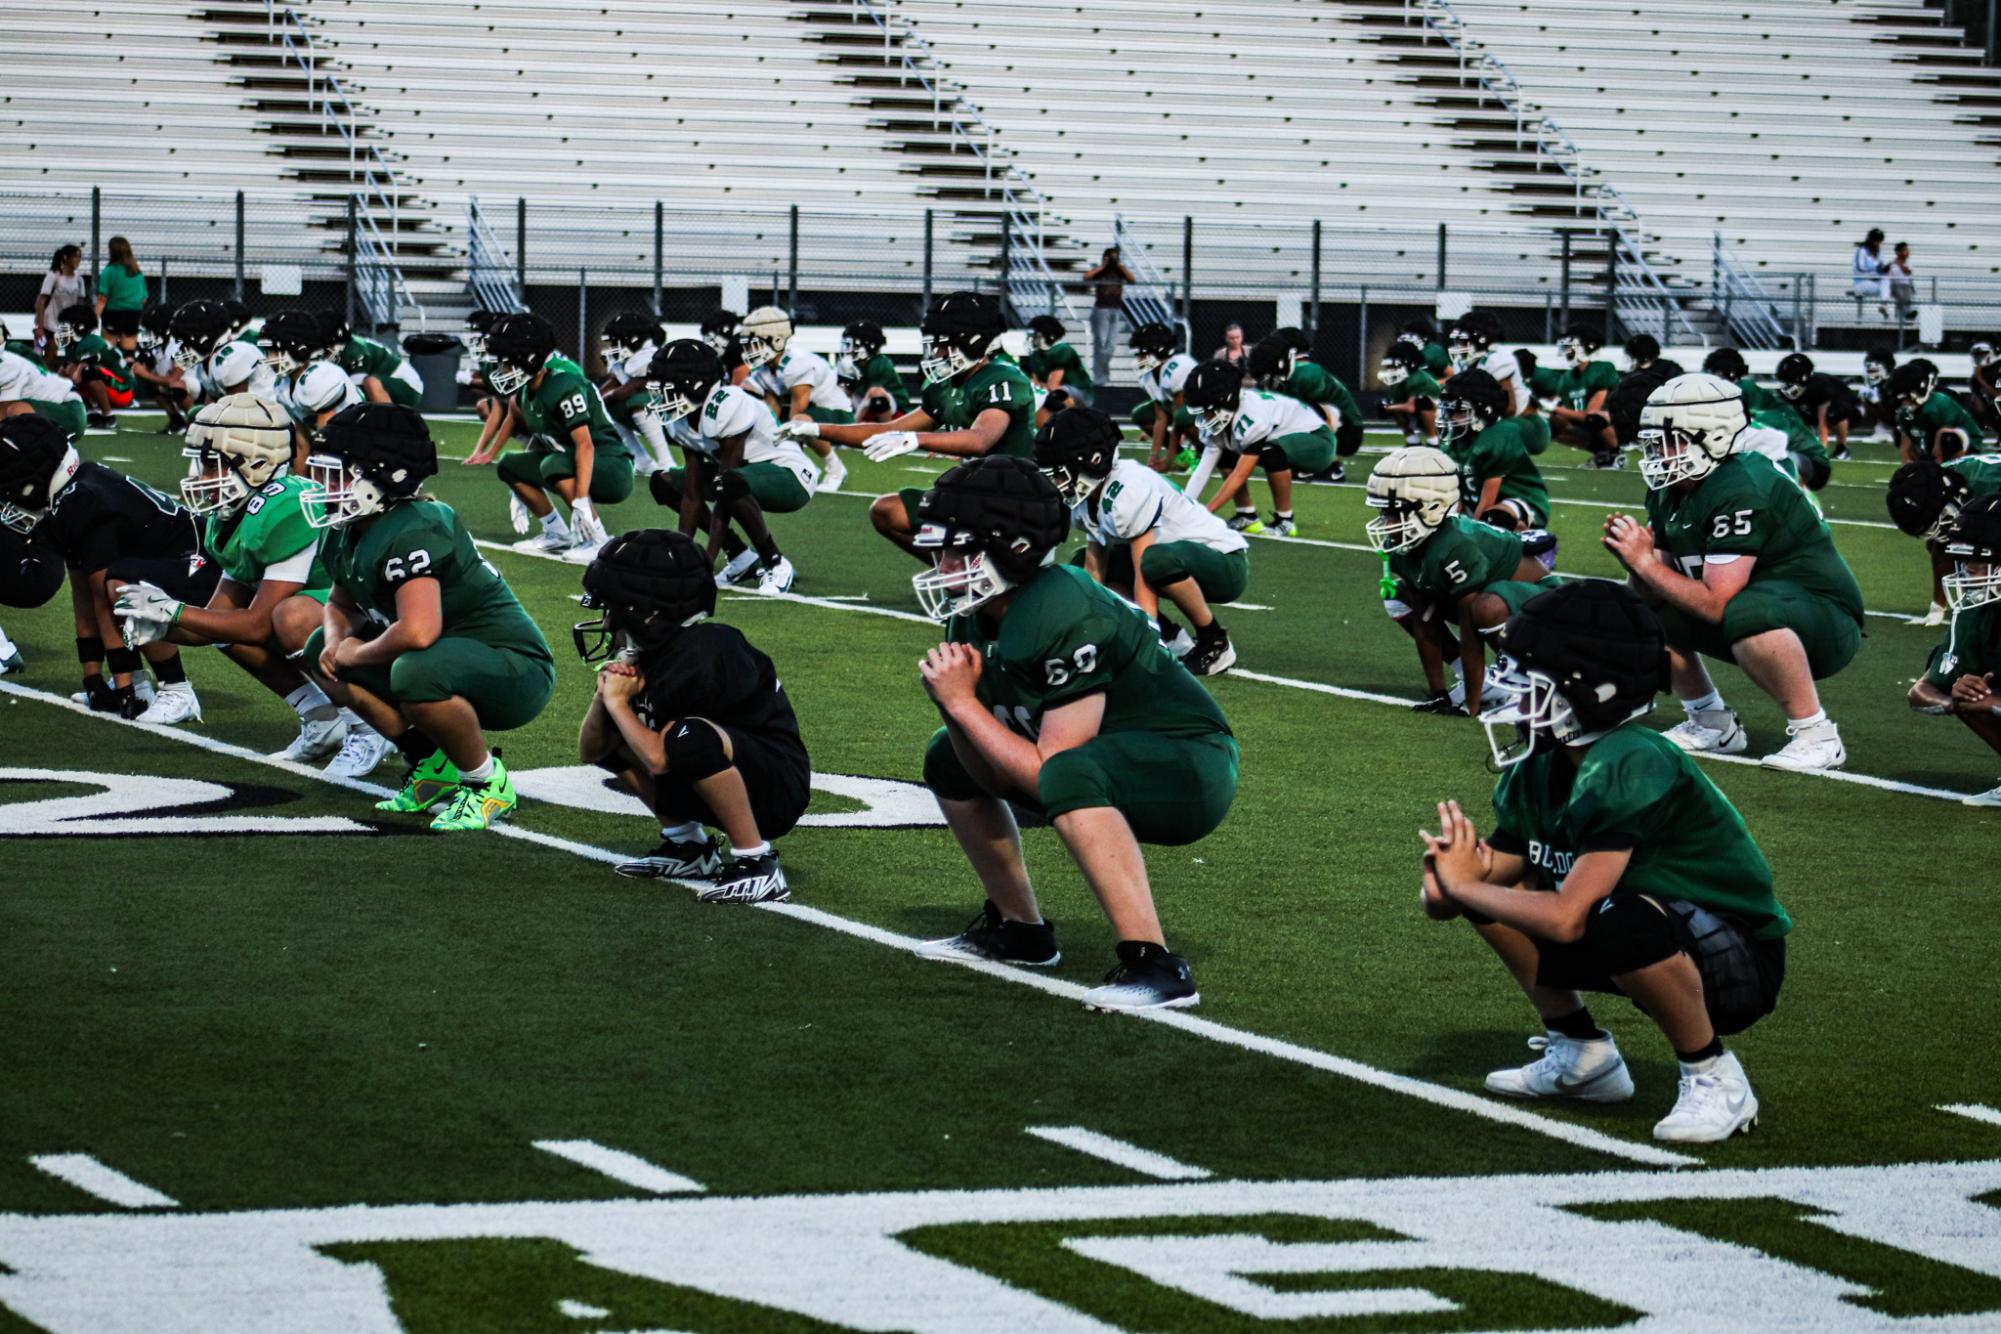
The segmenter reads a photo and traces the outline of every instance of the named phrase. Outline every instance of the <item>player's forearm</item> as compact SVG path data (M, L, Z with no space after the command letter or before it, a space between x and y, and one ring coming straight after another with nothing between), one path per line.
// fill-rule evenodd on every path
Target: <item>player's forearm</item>
M1447 896L1457 905L1537 938L1560 943L1576 939L1590 905L1586 903L1582 910L1558 893L1536 891L1478 881L1446 887Z
M587 429L579 426L572 434L572 453L575 491L572 503L589 500L594 467L594 443Z
M975 698L960 703L946 711L946 716L993 773L1005 786L1032 799L1039 799L1039 774L1042 758L1034 743L1009 730Z
M1911 689L1907 697L1910 708L1920 712L1941 715L1956 711L1957 702L1948 691L1941 689L1927 678L1920 678Z
M430 647L439 637L436 633L414 627L407 622L400 621L391 624L380 636L359 645L350 658L349 666L362 667L387 666L404 653L419 651Z
M389 394L379 378L372 376L368 376L364 378L362 387L364 395L368 401L376 403L386 403L391 401Z
M1692 579L1675 571L1654 551L1631 571L1635 578L1664 603L1686 614L1697 617L1711 624L1720 624L1729 597L1720 595L1700 580Z
M652 775L658 776L667 773L667 762L662 735L646 725L635 714L628 700L616 697L605 697L603 711L616 728L621 739Z
M989 453L998 442L999 437L972 428L952 431L915 433L920 449L953 457L970 458L982 457Z

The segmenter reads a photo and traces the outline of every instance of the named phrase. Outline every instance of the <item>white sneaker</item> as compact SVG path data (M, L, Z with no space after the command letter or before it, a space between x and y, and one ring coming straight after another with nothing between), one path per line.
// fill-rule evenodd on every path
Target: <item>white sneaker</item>
M1764 767L1792 771L1821 771L1838 768L1846 762L1846 752L1835 724L1829 720L1807 727L1787 726L1788 743L1779 750L1763 757L1760 762Z
M17 646L10 641L0 641L0 676L11 674L19 674L25 670L25 665Z
M1693 753L1740 754L1748 748L1748 738L1733 710L1726 708L1718 710L1703 710L1666 731L1665 737L1684 750Z
M349 727L340 750L321 772L332 778L359 779L369 775L394 748L392 743L371 728L358 723Z
M718 587L728 587L740 584L756 569L760 560L758 552L753 548L747 548L728 561L717 576Z
M1195 640L1187 631L1185 627L1177 627L1174 637L1164 642L1164 647L1176 658L1184 658L1195 646Z
M1680 1077L1677 1101L1672 1111L1654 1127L1653 1134L1657 1140L1680 1143L1718 1143L1741 1131L1749 1131L1755 1124L1760 1105L1735 1054L1727 1050L1708 1073Z
M321 759L333 754L340 749L347 730L346 722L337 709L331 717L321 720L301 718L299 734L287 748L275 754L272 758L299 762Z
M152 678L143 671L134 674L133 684L134 698L139 701L150 705L156 698L156 688Z
M1907 624L1931 628L1943 625L1947 617L1947 609L1941 604L1935 602L1930 605L1926 614L1922 616L1914 616L1907 619Z
M593 561L608 539L591 542L582 542L571 546L562 553L562 559L567 563L579 565L588 565Z
M1961 798L1962 804L1971 807L2001 808L2001 785L1993 789L1981 793L1973 794Z
M1591 1040L1576 1039L1551 1031L1544 1037L1530 1037L1527 1045L1543 1053L1539 1059L1523 1067L1498 1070L1486 1075L1485 1086L1490 1092L1513 1098L1560 1098L1591 1102L1624 1102L1634 1095L1634 1084L1624 1060L1610 1036Z
M816 492L838 490L846 480L847 470L837 449L826 459L820 479L815 488Z
M511 549L525 554L546 555L558 555L570 549L575 539L566 527L562 529L545 530L534 536L511 544Z
M517 534L525 535L531 532L534 520L532 514L519 496L510 493L510 522L513 529Z
M149 705L139 717L138 721L158 725L176 725L190 721L199 721L202 716L198 700L192 684L184 681L176 684L160 686Z
M795 568L789 560L781 556L775 564L765 569L757 587L757 593L764 595L774 595L787 593L791 590L795 577Z

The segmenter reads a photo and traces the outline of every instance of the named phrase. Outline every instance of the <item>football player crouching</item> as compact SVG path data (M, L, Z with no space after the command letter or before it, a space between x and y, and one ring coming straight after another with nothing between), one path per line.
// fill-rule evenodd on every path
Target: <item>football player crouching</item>
M0 607L31 609L46 605L64 585L65 573L61 557L52 547L28 533L19 532L5 523L0 523ZM26 668L20 649L0 626L0 676L21 673Z
M860 320L849 323L843 331L841 353L835 364L841 383L855 403L855 420L863 422L887 422L903 414L906 404L915 401L903 376L885 350L887 339L880 325L876 321Z
M1226 719L1209 692L1170 654L1138 610L1053 555L1068 534L1069 516L1057 487L1028 461L1002 455L960 465L942 475L919 503L917 544L936 564L912 580L925 613L946 625L946 641L927 653L919 674L943 721L924 756L925 779L988 896L981 914L963 933L924 946L927 957L985 959L1027 967L1060 962L1053 926L1042 918L1030 882L1010 802L1048 816L1116 931L1118 966L1083 1001L1096 1010L1194 1006L1200 998L1186 960L1166 949L1140 845L1184 846L1208 835L1224 820L1237 788L1238 748Z
M1926 457L1901 466L1892 476L1885 496L1890 517L1899 531L1924 542L1931 565L1931 600L1928 612L1912 621L1929 627L1945 624L1946 614L1942 581L1952 566L1943 549L1947 535L1965 505L1972 499L2001 492L2001 454L1963 455L1942 464Z
M186 429L188 420L183 409L188 400L188 374L175 362L171 331L174 306L154 301L141 312L134 350L128 361L136 392L141 389L162 409L166 419L162 429L165 434L178 435Z
M1984 434L1978 423L1953 395L1939 386L1939 368L1926 358L1916 358L1896 368L1887 382L1886 394L1894 406L1894 419L1902 461L1908 463L1918 458L1931 458L1944 462L1967 453L1976 453L1984 446Z
M1952 613L1946 640L1934 648L1925 673L1908 693L1910 707L1921 713L1955 716L1992 749L2001 754L2001 495L1990 494L1967 502L1953 523L1943 545L1954 571L1944 578L1944 593ZM1969 806L2001 807L2001 785L1962 799Z
M684 339L671 342L656 355L646 374L654 396L649 410L670 426L685 423L685 465L650 477L648 486L656 502L677 512L682 534L706 534L706 553L712 568L719 549L729 554L716 582L736 585L759 573L758 592L772 596L790 592L797 571L780 549L766 522L766 513L796 513L810 502L820 483L819 471L795 439L779 432L773 416L761 400L728 381L723 359L703 341Z
M1066 341L1067 328L1055 315L1045 313L1031 318L1027 325L1028 352L1019 363L1038 391L1037 429L1054 414L1069 406L1090 406L1094 397L1094 384L1075 348Z
M584 572L582 605L600 616L573 628L577 648L586 663L599 662L596 694L580 730L579 751L584 762L606 768L649 804L660 823L661 843L652 853L617 866L621 876L699 881L702 902L784 902L791 892L772 841L793 829L810 801L810 764L792 707L769 659L734 628L710 621L718 593L711 566L690 536L662 530L642 530L613 538ZM727 862L708 831L713 827L729 837L732 856Z
M1350 389L1341 379L1310 359L1311 339L1298 327L1289 326L1280 328L1253 346L1248 361L1249 374L1258 387L1314 407L1323 414L1337 441L1337 458L1324 469L1297 479L1336 483L1346 481L1343 460L1359 452L1365 433L1363 410Z
M1365 525L1369 544L1382 555L1384 571L1380 587L1386 612L1413 639L1429 693L1417 710L1438 713L1481 713L1487 639L1528 600L1560 582L1519 534L1457 514L1461 472L1447 454L1429 446L1404 446L1378 462L1367 483L1367 505L1382 512ZM1459 680L1449 689L1444 676L1448 660ZM1481 372L1469 371L1453 378L1448 385Z
M1198 364L1195 358L1180 351L1181 337L1176 329L1160 321L1141 325L1132 332L1130 345L1139 374L1138 383L1145 397L1133 410L1132 419L1149 443L1148 467L1158 472L1192 469L1197 459L1188 443L1197 433L1196 421L1182 399L1187 379Z
M311 486L300 498L307 522L328 532L319 553L333 584L320 627L311 633L300 656L305 669L335 702L351 710L402 753L408 767L401 789L376 809L412 814L449 799L430 827L439 831L482 829L514 811L517 796L502 760L488 745L486 731L520 729L541 713L553 693L555 670L547 642L496 569L481 557L452 509L419 493L423 480L437 473L436 447L419 413L395 404L366 403L349 408L329 422L307 466Z
M1500 1096L1622 1103L1634 1096L1634 1082L1611 1035L1599 1027L1580 992L1624 995L1644 1011L1675 1050L1681 1071L1675 1105L1652 1132L1659 1141L1715 1143L1754 1126L1760 1106L1739 1060L1722 1042L1776 1008L1792 921L1773 893L1773 873L1737 811L1685 752L1637 720L1651 709L1666 675L1665 639L1653 615L1627 587L1587 580L1531 599L1501 632L1492 692L1510 701L1482 717L1500 776L1494 792L1495 830L1484 842L1457 801L1439 804L1440 834L1424 836L1421 902L1434 920L1464 916L1512 974L1546 1028L1537 1061L1489 1073L1485 1086Z
M921 449L961 459L997 454L1027 459L1033 454L1035 393L1032 384L1016 362L997 343L1007 329L998 308L985 296L965 291L946 294L933 305L922 323L924 385L917 406L892 421L839 425L794 419L780 428L781 437L809 438L861 449L871 461L883 462ZM916 508L925 490L913 487L877 497L870 507L870 522L886 540L928 564L930 556L916 547Z
M790 314L772 305L751 311L743 320L739 339L743 357L750 370L747 387L764 394L772 410L782 420L840 425L855 422L854 405L830 362L796 342ZM839 489L847 470L827 440L802 434L798 438L820 458L828 488Z
M1437 405L1442 392L1439 383L1426 366L1421 348L1401 338L1389 344L1378 371L1378 379L1387 391L1383 410L1404 437L1406 444L1435 446L1437 442Z
M602 330L607 376L600 393L614 425L627 444L638 476L648 477L676 466L659 417L644 410L648 394L646 372L664 339L664 329L650 314L629 310L611 318Z
M1482 369L1476 368L1457 373L1443 388L1440 408L1442 449L1460 467L1462 511L1490 525L1518 532L1544 529L1549 511L1548 489L1533 458L1529 433L1534 415L1508 416L1505 389Z
M1055 414L1038 434L1035 459L1071 508L1072 520L1089 539L1079 558L1090 576L1132 601L1159 626L1163 642L1198 676L1217 675L1236 664L1236 652L1210 605L1235 602L1247 588L1250 566L1247 540L1144 464L1118 456L1121 433L1115 420L1091 407L1074 407ZM1194 630L1193 638L1161 609L1162 598L1178 609Z
M320 315L325 347L325 359L335 362L349 377L368 402L391 402L414 409L421 403L424 390L422 379L400 349L356 333L344 313L329 309Z
M1340 444L1326 416L1318 409L1284 395L1244 387L1240 370L1226 361L1207 361L1196 367L1187 379L1183 399L1201 424L1206 447L1184 490L1198 498L1212 471L1227 459L1230 468L1207 507L1213 513L1234 500L1235 514L1228 524L1239 531L1252 530L1260 523L1250 488L1251 473L1263 467L1275 512L1261 530L1280 537L1297 536L1292 497L1295 474L1317 477L1335 465Z
M116 428L114 410L130 408L133 400L133 385L123 352L100 334L98 316L91 305L79 303L60 312L55 332L58 371L74 384L87 405L86 424L94 428Z
M274 399L276 375L266 363L261 347L238 338L235 319L227 305L221 301L195 300L177 308L173 317L174 361L188 377L189 396L183 407L190 413L202 403L213 402L234 393L246 392Z

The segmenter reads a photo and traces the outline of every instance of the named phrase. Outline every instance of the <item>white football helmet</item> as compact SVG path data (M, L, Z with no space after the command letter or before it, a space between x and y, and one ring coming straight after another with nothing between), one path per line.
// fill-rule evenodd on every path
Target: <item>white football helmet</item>
M294 435L291 421L277 404L252 394L238 392L204 406L189 429L183 454L191 462L179 489L186 504L194 513L234 512L257 490L290 468Z
M1649 489L1660 490L1681 481L1703 478L1731 453L1749 424L1741 389L1729 381L1702 372L1675 377L1653 390L1642 410L1638 438L1642 452L1640 471Z
M1399 447L1377 463L1366 484L1366 504L1384 512L1366 523L1366 531L1371 547L1382 553L1400 551L1422 543L1447 520L1460 504L1460 479L1458 466L1440 449L1423 445Z
M345 371L332 362L320 361L307 366L295 379L292 390L293 401L301 409L312 414L335 412L364 401L364 396Z
M208 375L217 385L230 394L235 394L250 384L254 375L265 365L264 355L255 345L233 340L215 353L209 362Z
M745 363L754 370L778 359L783 353L794 333L792 321L786 312L773 305L752 310L743 320L740 332L740 342Z

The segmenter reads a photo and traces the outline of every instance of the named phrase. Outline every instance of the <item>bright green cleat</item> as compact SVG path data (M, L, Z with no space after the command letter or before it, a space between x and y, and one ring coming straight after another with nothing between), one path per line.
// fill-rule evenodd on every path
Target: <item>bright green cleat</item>
M496 754L493 773L484 784L460 782L447 809L431 822L430 828L439 831L454 831L484 829L511 814L517 806L516 792L504 764Z
M459 783L459 772L440 749L420 764L409 771L402 789L394 796L376 803L376 810L397 813L414 813L424 810L455 791Z

